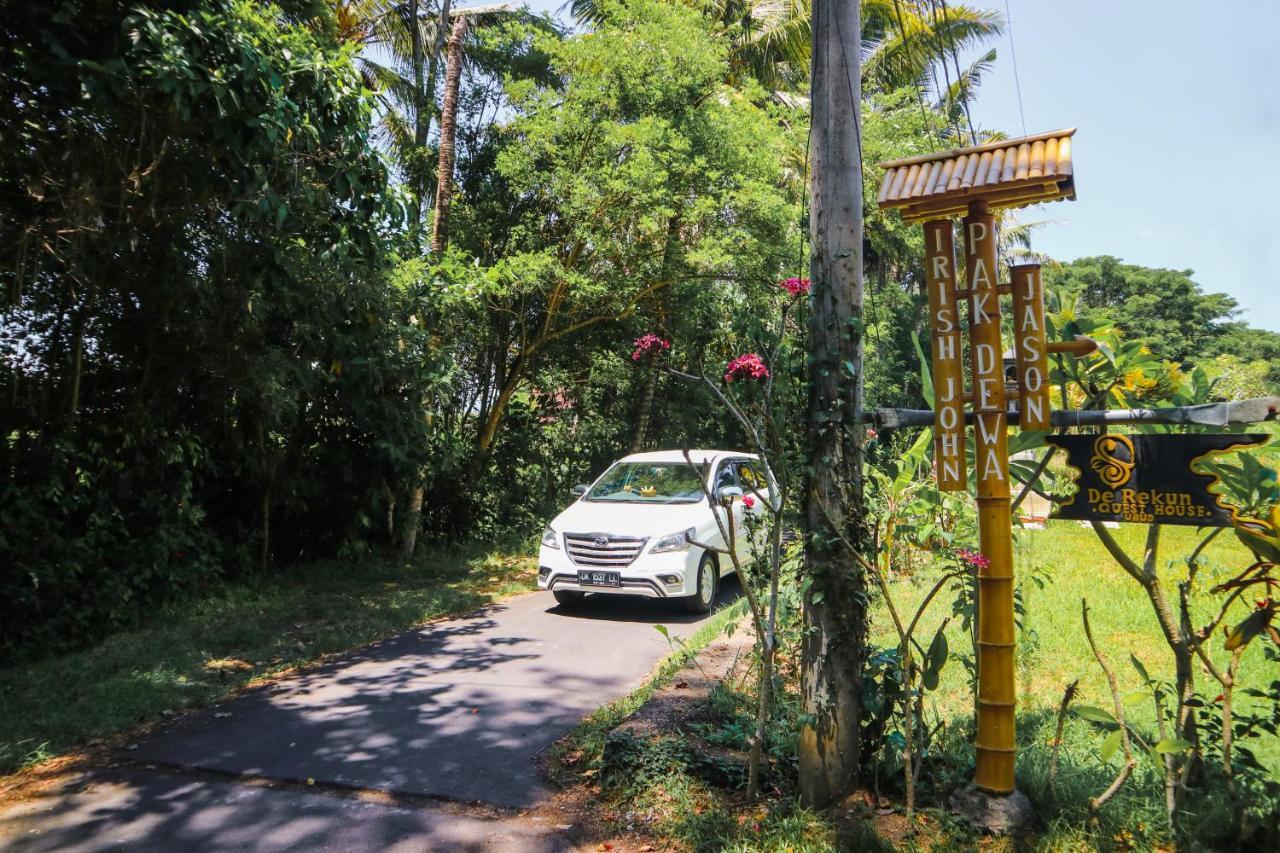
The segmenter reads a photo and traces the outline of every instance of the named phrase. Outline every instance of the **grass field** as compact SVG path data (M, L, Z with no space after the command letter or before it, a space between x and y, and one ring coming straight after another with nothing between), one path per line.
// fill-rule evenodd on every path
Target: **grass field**
M1074 522L1050 521L1046 530L1017 530L1016 564L1027 613L1020 633L1019 668L1021 702L1024 713L1056 708L1066 684L1079 677L1078 703L1109 707L1111 702L1105 679L1091 653L1081 625L1081 600L1087 598L1096 639L1116 671L1124 694L1140 687L1138 675L1128 662L1130 652L1143 662L1153 677L1173 680L1173 662L1144 591L1109 556L1093 531ZM1208 588L1253 562L1247 550L1227 530L1206 549L1201 574L1197 580L1199 612L1192 612L1198 625L1216 613L1218 599L1204 594ZM1176 607L1177 581L1187 573L1183 559L1204 535L1192 527L1166 527L1162 532L1158 559L1169 599ZM968 712L973 706L966 669L953 663L945 667L937 705L942 716ZM926 573L917 578L899 579L891 585L898 608L913 612L931 584L932 576ZM1242 661L1241 682L1254 685L1272 677L1260 649L1250 649ZM920 634L927 642L942 619L951 615L950 594L944 589L921 622ZM1112 532L1120 544L1140 562L1147 528L1139 525L1124 525ZM897 644L886 612L877 613L872 640L881 645ZM947 630L951 651L969 651L969 640L955 619ZM1226 622L1234 625L1254 607L1252 597L1238 602ZM1271 767L1280 775L1280 742L1265 745ZM1025 578L1034 571L1046 581L1043 589ZM1225 660L1220 639L1210 645L1219 661ZM1198 673L1197 683L1210 690L1209 676ZM1147 707L1134 710L1138 722L1152 721L1144 717Z
M1067 521L1050 521L1046 530L1017 530L1016 563L1027 611L1019 638L1019 786L1040 806L1050 797L1045 780L1057 708L1067 683L1081 680L1074 703L1111 709L1112 702L1105 678L1093 657L1082 628L1081 601L1087 598L1095 637L1119 680L1122 695L1136 691L1143 685L1128 656L1138 657L1155 679L1174 680L1173 659L1161 636L1151 604L1141 587L1114 562L1092 530ZM1097 755L1105 734L1083 720L1069 718L1064 738L1058 792L1052 797L1058 820L1038 849L1090 848L1095 839L1081 836L1088 797L1102 792L1120 764L1119 753L1107 764ZM1107 832L1138 844L1160 842L1163 817L1159 779L1144 756L1138 769L1120 796L1103 809ZM958 783L969 768L973 701L970 677L965 667L953 659L944 669L938 690L929 694L929 717L945 721L943 751L952 754ZM1218 597L1206 595L1208 589L1251 563L1250 553L1226 530L1205 550L1192 620L1201 625L1217 610ZM1189 527L1164 527L1157 562L1171 604L1176 607L1178 580L1186 577L1185 557L1204 535ZM1243 657L1239 680L1242 685L1264 687L1278 675L1261 650L1266 638L1254 642ZM891 586L897 608L912 614L936 575L927 570L912 578L897 578ZM920 640L926 646L940 622L951 614L952 592L944 589L921 621ZM1274 777L1280 780L1280 738L1269 737L1249 744ZM1148 527L1124 524L1112 532L1126 551L1140 560ZM1142 730L1153 731L1155 716L1150 700L1126 703L1126 717ZM879 645L897 645L886 609L879 604L874 615L873 641ZM956 619L946 630L952 653L969 653L972 645ZM1210 699L1220 691L1217 683L1197 666L1196 685ZM1225 622L1233 626L1252 609L1254 595L1238 603ZM1221 635L1209 644L1215 660L1226 662ZM1237 692L1237 708L1247 710L1252 700ZM1043 588L1026 580L1034 572L1046 580Z
M472 548L430 551L410 565L375 562L332 561L227 585L202 598L161 609L141 627L108 636L98 645L65 655L0 670L0 776L53 757L90 742L185 710L211 705L240 688L336 652L363 645L437 617L465 611L535 586L537 564L528 547Z

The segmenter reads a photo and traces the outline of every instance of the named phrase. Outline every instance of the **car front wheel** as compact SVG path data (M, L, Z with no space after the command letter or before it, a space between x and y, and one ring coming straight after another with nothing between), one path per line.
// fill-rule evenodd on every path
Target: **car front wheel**
M696 592L692 596L684 597L683 602L686 609L695 613L705 613L709 612L715 600L718 583L718 574L716 562L711 554L704 554L698 568Z

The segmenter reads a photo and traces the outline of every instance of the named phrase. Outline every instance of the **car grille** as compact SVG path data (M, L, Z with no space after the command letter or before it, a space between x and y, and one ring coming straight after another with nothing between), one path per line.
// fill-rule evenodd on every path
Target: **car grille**
M622 568L631 564L637 557L647 542L647 538L610 536L605 534L589 534L565 533L564 538L567 551L572 561L578 565L615 568Z

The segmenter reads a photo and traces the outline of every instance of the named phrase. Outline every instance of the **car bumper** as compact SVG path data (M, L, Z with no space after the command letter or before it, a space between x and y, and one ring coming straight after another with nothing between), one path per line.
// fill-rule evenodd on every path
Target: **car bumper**
M692 595L696 592L697 568L702 555L701 549L691 547L687 550L657 554L642 553L627 567L616 569L574 563L563 550L544 547L540 548L538 585L539 589L593 593L636 595L654 598L674 598ZM619 587L578 584L578 571L592 569L599 571L619 571L621 583Z

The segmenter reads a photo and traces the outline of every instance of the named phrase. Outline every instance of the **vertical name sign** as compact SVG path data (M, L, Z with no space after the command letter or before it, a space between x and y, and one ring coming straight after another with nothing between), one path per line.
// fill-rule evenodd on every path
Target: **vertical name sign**
M1011 265L1010 275L1014 312L1015 352L1020 390L1020 427L1026 430L1048 430L1051 426L1047 357L1048 348L1045 327L1045 315L1040 263Z
M1015 748L1014 592L1010 494L1006 432L1006 400L994 221L984 201L973 201L963 222L966 253L967 293L970 311L970 351L976 451L975 464L980 547L989 564L979 571L978 656L979 699L977 717L975 783L979 788L996 794L1012 791Z
M939 489L943 491L965 491L967 487L964 428L963 373L962 369L959 313L957 307L955 254L951 220L935 220L924 224L926 248L926 280L931 326L935 422L934 426L936 475Z

